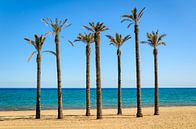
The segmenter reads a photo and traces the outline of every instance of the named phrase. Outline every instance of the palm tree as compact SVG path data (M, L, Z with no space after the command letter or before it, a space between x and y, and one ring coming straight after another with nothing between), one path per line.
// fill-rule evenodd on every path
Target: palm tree
M78 35L76 40L73 42L81 41L85 43L86 45L86 116L90 116L90 44L94 42L94 35L91 33L87 34L85 33L84 35L80 34Z
M59 44L60 42L59 35L63 28L70 26L71 24L68 23L68 19L66 19L63 21L60 20L60 22L56 17L55 21L53 21L49 18L45 18L47 19L42 19L43 22L52 29L53 32L51 33L55 34L55 38L56 50L56 56L57 72L57 77L58 83L57 81L58 89L58 119L62 119L63 118L63 114L62 99L61 78L61 74L60 59L60 55Z
M136 58L136 73L137 89L137 112L136 116L138 117L142 117L143 116L141 106L141 89L140 82L141 84L140 79L140 63L139 46L139 36L138 32L139 34L139 29L138 25L142 16L144 12L144 7L140 12L139 10L139 14L136 8L134 8L131 13L130 15L124 15L122 16L122 20L121 22L127 21L130 22L128 26L128 29L133 23L134 25L135 41Z
M118 68L118 111L117 113L118 115L122 115L122 98L121 83L121 52L120 48L124 43L125 42L131 38L131 37L132 36L128 35L123 38L120 34L116 33L115 37L109 36L111 35L106 35L109 39L111 43L111 45L113 45L117 48L117 52Z
M166 35L166 34L159 35L158 31L158 29L156 33L154 32L150 33L152 34L148 33L147 34L147 41L142 41L142 43L146 43L152 47L153 47L154 63L154 71L155 77L154 75L155 79L154 81L155 86L154 99L154 115L159 115L158 97L158 58L157 60L158 51L157 47L160 45L164 45L165 47L166 43L162 41L163 39Z
M41 89L40 90L41 84L41 55L42 47L46 38L45 39L45 35L41 35L39 38L37 35L34 35L34 41L27 38L24 38L24 40L25 40L31 44L33 45L36 50L37 51L35 51L29 56L28 61L30 61L36 53L37 55L37 60L36 58L37 64L37 89L36 104L36 119L40 119L41 105L40 99ZM43 52L48 52L54 54L55 54L54 52L50 51L45 51Z
M96 58L96 87L97 103L97 119L102 119L102 102L101 85L101 78L100 61L100 32L102 32L108 30L104 24L104 23L97 22L96 25L94 22L90 22L92 23L89 23L89 27L85 26L82 26L85 28L93 33L94 33L95 48Z

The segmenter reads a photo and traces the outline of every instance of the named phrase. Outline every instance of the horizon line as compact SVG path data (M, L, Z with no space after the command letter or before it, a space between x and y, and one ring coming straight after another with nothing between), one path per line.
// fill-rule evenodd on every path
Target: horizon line
M0 89L36 89L36 87L0 87ZM61 89L87 89L84 87L68 87L64 88L64 87ZM166 88L196 88L196 87L158 87L163 89ZM101 89L119 89L116 87L104 87ZM57 89L57 87L42 87L44 88L40 88L43 89ZM121 88L124 89L138 89L135 87L123 87L125 88ZM154 87L141 87L141 89L154 89ZM96 89L96 87L91 87L93 88L89 88L92 89Z

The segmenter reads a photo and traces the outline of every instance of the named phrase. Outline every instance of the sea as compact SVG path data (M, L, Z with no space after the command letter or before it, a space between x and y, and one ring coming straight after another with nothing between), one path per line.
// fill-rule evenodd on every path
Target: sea
M34 110L36 103L36 88L0 88L0 111L7 111L30 110ZM162 106L196 106L196 88L159 88L159 105ZM85 92L85 88L62 88L63 100L63 109L85 109ZM57 88L41 88L41 109L57 109ZM117 108L117 94L118 89L114 88L102 88L102 107L106 109L109 108ZM122 88L122 104L123 108L136 107L136 88ZM154 103L154 88L141 88L142 97L141 95L142 101L142 107L153 107ZM90 96L91 104L91 109L96 108L96 89L90 89L91 98Z

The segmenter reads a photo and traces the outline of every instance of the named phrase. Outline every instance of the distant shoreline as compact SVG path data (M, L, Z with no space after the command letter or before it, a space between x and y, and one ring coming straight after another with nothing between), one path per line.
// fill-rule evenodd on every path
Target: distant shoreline
M158 106L161 108L166 108L181 107L196 107L196 105L172 105L170 106ZM35 111L35 109L22 109L20 110L0 110L0 112L14 112L17 111L15 112L26 111ZM75 111L80 110L85 110L85 108L63 108L64 111L77 110ZM57 111L57 108L52 108L50 109L40 109L43 111ZM116 108L110 107L112 108L101 108L104 110L117 110L117 106ZM133 109L136 109L136 107L126 107L121 110ZM143 106L143 108L153 108L153 106ZM91 110L96 110L96 108L91 108Z

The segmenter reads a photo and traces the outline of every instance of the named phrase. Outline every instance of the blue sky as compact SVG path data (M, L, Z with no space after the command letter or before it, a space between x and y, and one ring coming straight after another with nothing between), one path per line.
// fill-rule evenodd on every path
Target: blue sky
M87 32L82 26L87 24L92 21L96 22L99 21L103 22L110 30L101 34L101 67L102 87L117 87L117 69L116 48L110 45L105 35L109 34L113 35L117 32L123 35L130 34L133 38L122 46L122 87L135 87L135 61L134 38L133 27L126 29L127 23L121 24L120 19L121 15L129 13L133 7L141 8L146 7L145 12L140 24L140 31L139 40L146 40L145 33L158 30L162 33L168 34L165 40L167 47L159 46L159 83L160 87L196 87L196 62L195 58L196 52L196 14L196 0L166 0L162 1L152 0L81 0L27 0L0 0L0 39L1 48L0 55L1 59L0 68L0 87L36 87L36 64L35 57L31 62L27 62L27 58L34 49L30 44L26 43L23 39L25 37L32 38L35 33L39 35L51 30L41 22L41 18L47 17L63 19L68 18L72 26L63 30L61 34L64 38L61 38L61 55L62 77L63 87L85 87L85 45L78 42L73 48L66 40L74 40L78 33ZM152 48L146 45L140 44L141 62L141 75L142 87L153 87L153 63ZM54 55L43 54L42 65L42 87L56 87L56 64ZM94 44L91 47L91 86L95 88L95 61ZM49 36L46 41L43 50L55 50L54 37Z

